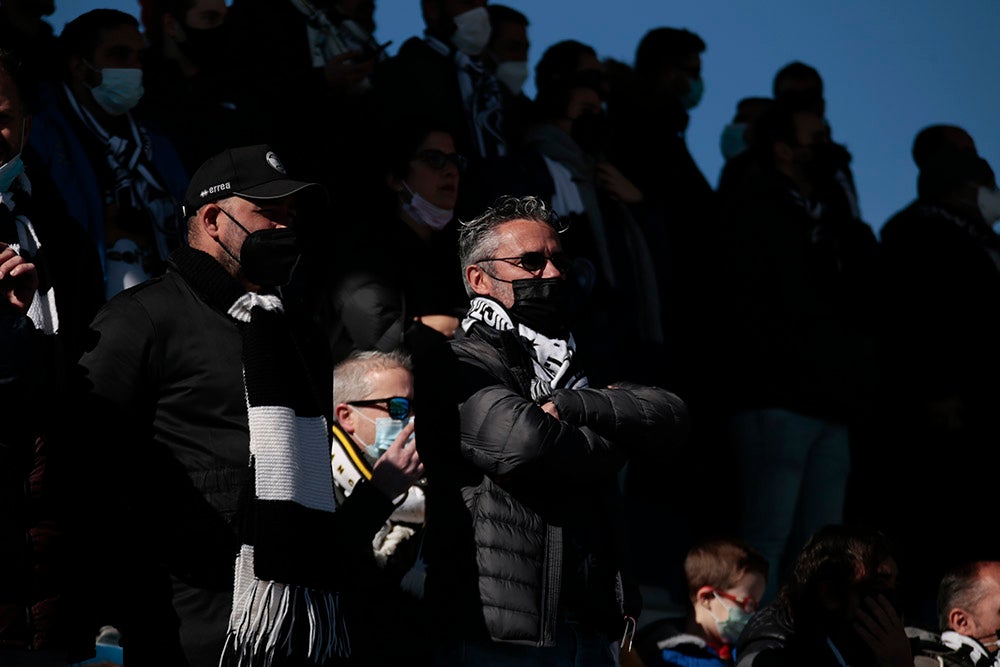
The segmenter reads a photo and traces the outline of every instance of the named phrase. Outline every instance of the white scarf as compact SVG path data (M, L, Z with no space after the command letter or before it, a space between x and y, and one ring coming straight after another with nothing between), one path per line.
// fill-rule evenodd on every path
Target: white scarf
M17 214L14 207L16 207L14 189L19 190L30 197L31 193L31 184L26 174L22 173L14 180L11 191L0 193L0 204L6 207L13 214L18 240L9 246L19 253L23 251L34 257L38 254L42 246L34 226L26 216ZM37 329L50 336L59 332L59 322L54 287L50 284L36 294L29 307L27 315Z

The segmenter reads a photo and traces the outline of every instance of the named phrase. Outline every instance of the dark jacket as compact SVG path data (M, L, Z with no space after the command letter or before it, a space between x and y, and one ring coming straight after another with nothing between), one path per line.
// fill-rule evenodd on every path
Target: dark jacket
M457 360L457 384L461 437L457 449L443 441L437 476L428 480L433 493L428 497L428 600L448 620L450 636L551 647L557 619L569 617L608 635L620 632L623 612L638 614L638 600L627 599L625 537L619 532L621 507L616 473L633 451L672 447L686 424L685 406L677 397L662 389L622 383L615 389L555 389L550 397L561 418L550 417L528 397L532 366L523 345L512 332L500 333L477 324L452 344Z
M115 296L94 320L94 344L82 357L89 423L100 444L94 454L107 466L108 504L117 508L118 543L123 551L115 580L121 587L122 629L127 659L143 664L185 664L180 645L192 665L215 664L223 648L232 600L234 562L241 543L237 530L241 500L250 483L248 413L242 373L242 326L226 314L229 307L245 290L208 254L187 248L172 253L168 273ZM296 341L309 370L311 386L331 423L332 374L324 340L305 323L292 323ZM392 510L391 502L375 489L364 483L335 514L337 524L357 518L358 530L372 534ZM348 507L361 507L362 517Z
M812 216L790 181L773 168L761 166L719 194L723 202L723 218L716 257L719 281L715 288L717 302L715 331L720 377L718 384L726 389L727 408L736 409L781 408L843 423L855 419L871 408L875 378L875 331L873 314L878 245L870 226L858 219L842 216L826 205L819 217Z
M75 402L67 393L69 374L82 346L88 323L103 301L103 277L98 256L78 223L67 215L62 201L43 170L38 169L29 146L23 152L30 179L20 176L13 187L14 212L0 204L0 242L17 243L14 215L29 220L40 245L37 254L22 250L36 266L41 287L35 297L40 303L54 289L58 333L46 334L27 317L17 314L5 302L0 308L0 411L5 425L0 434L0 656L3 648L62 651L78 659L91 655L97 629L86 587L93 582L84 564L86 525L95 518L84 511L87 483L78 466L79 431L68 414Z

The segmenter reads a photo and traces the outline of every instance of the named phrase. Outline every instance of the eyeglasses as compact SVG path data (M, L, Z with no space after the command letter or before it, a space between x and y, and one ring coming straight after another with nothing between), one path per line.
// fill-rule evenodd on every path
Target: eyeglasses
M388 398L371 399L347 402L350 406L369 406L384 407L379 404L384 404L391 418L399 420L406 419L411 413L411 400L404 397L392 397Z
M458 153L448 153L435 149L425 149L416 153L415 158L423 162L434 169L440 170L444 169L449 162L453 163L459 171L464 171L467 165L466 158Z
M486 258L478 261L482 262L491 261L503 261L533 273L543 270L549 260L560 273L566 273L570 268L572 263L568 256L564 253L560 252L549 255L536 251L531 251L516 257L508 257Z
M757 610L758 604L752 597L740 598L720 590L714 588L714 593L719 597L734 602L744 611L751 614Z

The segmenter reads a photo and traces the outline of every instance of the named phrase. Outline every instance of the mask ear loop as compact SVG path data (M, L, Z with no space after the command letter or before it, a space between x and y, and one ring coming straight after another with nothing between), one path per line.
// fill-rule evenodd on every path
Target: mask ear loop
M634 636L637 628L637 622L635 618L626 614L624 617L624 631L619 645L620 649L626 652L631 652L632 650Z

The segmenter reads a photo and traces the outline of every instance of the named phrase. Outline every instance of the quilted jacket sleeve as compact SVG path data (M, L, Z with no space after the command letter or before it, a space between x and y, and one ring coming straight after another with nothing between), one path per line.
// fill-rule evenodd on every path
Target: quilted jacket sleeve
M461 407L461 444L463 456L477 467L492 476L510 475L524 468L541 466L550 480L564 478L581 480L604 477L625 463L624 451L613 442L589 428L580 428L548 415L537 404L502 385L498 384L483 388L468 398Z
M615 388L570 390L566 389L555 390L551 397L561 420L582 428L589 429L613 441L630 453L648 450L658 454L663 447L674 447L685 439L689 430L688 414L684 402L676 395L662 388L620 382Z

